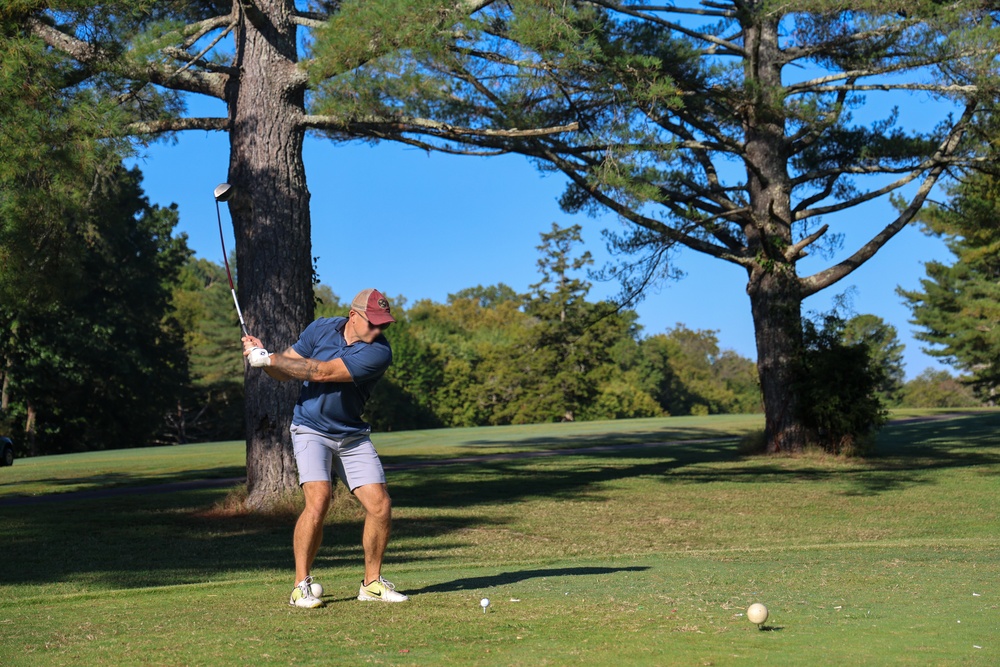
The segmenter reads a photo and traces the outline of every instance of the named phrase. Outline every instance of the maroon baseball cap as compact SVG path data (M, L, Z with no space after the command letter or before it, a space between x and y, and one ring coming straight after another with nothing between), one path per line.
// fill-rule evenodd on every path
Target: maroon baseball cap
M383 294L374 288L369 288L358 293L352 301L351 309L363 315L372 325L380 326L397 321L391 316L389 302Z

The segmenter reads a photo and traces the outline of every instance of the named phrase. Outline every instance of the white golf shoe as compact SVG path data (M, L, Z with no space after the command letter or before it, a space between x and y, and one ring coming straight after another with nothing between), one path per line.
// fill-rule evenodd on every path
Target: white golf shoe
M302 608L318 608L324 605L323 601L313 593L315 586L319 586L319 584L313 584L312 577L308 576L302 581L298 583L292 591L289 601L289 605Z
M358 600L365 601L400 602L404 602L408 600L408 596L400 593L395 590L395 585L381 577L367 585L362 585L359 591Z

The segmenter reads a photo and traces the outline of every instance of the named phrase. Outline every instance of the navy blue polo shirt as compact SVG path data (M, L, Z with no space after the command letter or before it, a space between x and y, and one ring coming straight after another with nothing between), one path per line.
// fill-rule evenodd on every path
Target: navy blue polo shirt
M374 386L391 364L392 352L387 340L382 334L371 344L360 341L347 345L344 334L347 317L319 318L306 328L292 347L301 357L324 361L341 358L351 374L352 382L304 382L293 415L293 424L300 425L330 436L338 438L370 430L370 425L361 418L366 403Z

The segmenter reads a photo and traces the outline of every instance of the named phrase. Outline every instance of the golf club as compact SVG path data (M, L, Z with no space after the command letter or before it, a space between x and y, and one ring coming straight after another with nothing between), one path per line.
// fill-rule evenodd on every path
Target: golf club
M227 183L222 183L217 186L214 191L214 195L216 206L220 237L222 247L224 263L231 290L232 297L236 308L242 332L245 336L249 336L236 294L233 280L228 262L223 233L219 203L221 201L228 201L231 197L233 193L233 188L231 184Z

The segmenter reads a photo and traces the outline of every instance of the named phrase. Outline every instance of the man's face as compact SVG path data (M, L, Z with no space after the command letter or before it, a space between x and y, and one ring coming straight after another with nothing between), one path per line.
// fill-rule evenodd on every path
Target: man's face
M391 323L380 325L374 325L361 313L351 309L349 316L353 330L358 339L367 343L371 343L390 326Z

